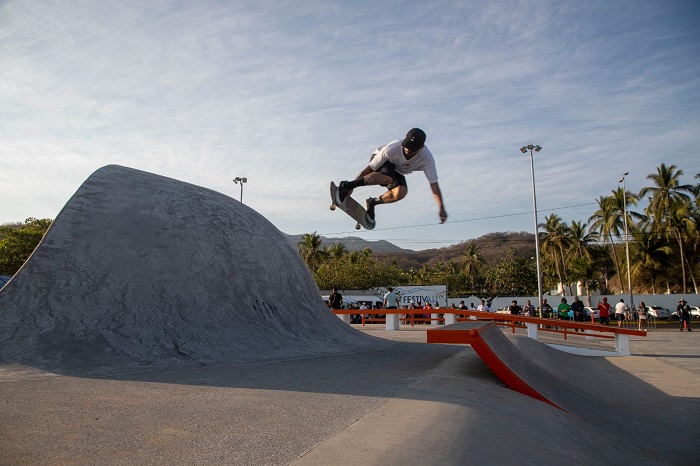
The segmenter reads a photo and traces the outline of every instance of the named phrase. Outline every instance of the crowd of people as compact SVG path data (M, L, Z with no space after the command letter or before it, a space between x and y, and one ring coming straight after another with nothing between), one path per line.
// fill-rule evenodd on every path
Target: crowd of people
M384 318L385 314L375 312L382 309L402 309L411 310L422 309L430 312L423 314L413 312L405 314L401 317L408 318L431 320L433 314L437 314L442 317L440 305L437 303L414 301L401 306L399 297L392 288L388 287L382 303L359 302L345 305L337 288L333 288L327 304L332 310L345 309L357 309L358 313L351 315L351 323L361 323L363 314L366 318ZM640 302L633 312L622 298L612 308L607 297L603 297L597 306L598 314L598 323L605 325L610 325L610 319L613 314L620 328L627 322L637 320L639 330L646 329L649 316L645 302ZM562 297L560 302L555 309L543 297L541 317L562 320L571 320L579 322L586 322L593 321L592 317L586 312L583 302L576 295L570 305L566 297ZM506 310L512 315L517 315L533 317L538 317L538 310L528 298L523 306L518 305L517 300L513 300ZM679 318L680 330L692 331L690 326L691 310L685 299L680 299L676 310ZM489 312L493 312L486 300L482 299L477 307L472 301L468 306L461 300L458 305L450 304L449 309Z

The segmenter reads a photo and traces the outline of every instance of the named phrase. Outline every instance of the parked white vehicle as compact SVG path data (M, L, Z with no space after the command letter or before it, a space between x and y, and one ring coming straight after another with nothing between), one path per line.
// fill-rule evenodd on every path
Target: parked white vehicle
M671 312L667 309L660 306L647 306L646 308L648 316L652 317L655 319L667 319L671 317Z
M698 306L690 306L691 310L691 318L696 319L700 319L700 307Z

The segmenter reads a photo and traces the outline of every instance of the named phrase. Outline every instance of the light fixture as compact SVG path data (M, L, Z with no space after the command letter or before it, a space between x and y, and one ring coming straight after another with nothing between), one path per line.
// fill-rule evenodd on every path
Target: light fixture
M542 317L542 280L540 254L538 216L537 211L536 196L535 181L533 151L539 152L542 148L541 146L529 144L531 145L524 146L519 150L523 153L527 153L528 149L530 153L531 170L532 182L533 205L534 209L534 227L535 235L536 257L537 277L538 293L538 297L540 317Z
M240 201L242 204L243 185L245 183L247 183L247 178L245 177L237 177L232 181L236 184L239 184L239 182L241 186L240 195Z

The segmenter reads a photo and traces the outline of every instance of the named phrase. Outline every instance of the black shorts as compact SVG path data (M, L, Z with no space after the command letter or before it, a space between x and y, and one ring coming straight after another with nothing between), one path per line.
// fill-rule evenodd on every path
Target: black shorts
M387 161L380 167L375 172L383 174L390 177L394 180L391 184L387 185L383 185L388 189L392 189L397 186L402 186L407 187L407 184L405 176L397 172L393 163ZM373 154L370 161L374 158L375 154Z

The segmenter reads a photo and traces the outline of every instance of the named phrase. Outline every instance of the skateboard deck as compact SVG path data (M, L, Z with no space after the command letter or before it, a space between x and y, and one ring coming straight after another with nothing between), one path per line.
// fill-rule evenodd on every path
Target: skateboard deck
M338 207L345 212L356 221L355 229L360 229L361 226L368 230L372 230L375 226L375 222L371 221L367 216L366 209L356 201L352 197L348 195L342 204L336 204L336 194L338 187L333 181L330 184L330 192L332 203L329 209L334 210Z

